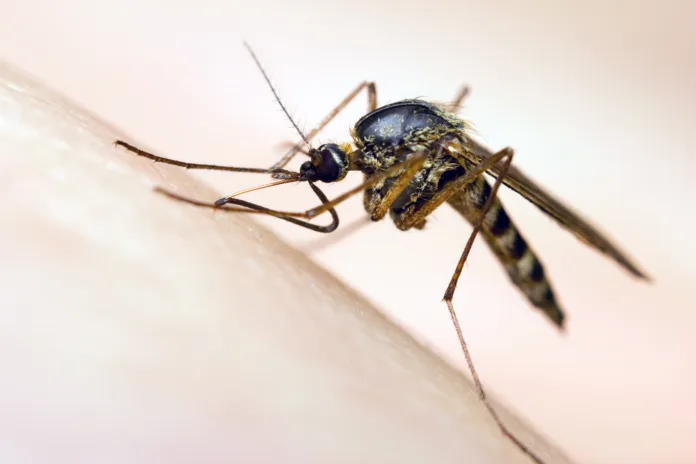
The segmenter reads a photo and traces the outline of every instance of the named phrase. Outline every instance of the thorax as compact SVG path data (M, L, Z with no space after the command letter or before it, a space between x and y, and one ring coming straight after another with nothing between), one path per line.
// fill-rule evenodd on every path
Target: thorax
M434 105L420 100L404 100L380 108L366 115L356 123L353 132L354 141L359 151L358 168L369 177L380 171L384 171L393 165L404 160L408 154L420 150L425 150L429 156L425 164L390 207L392 218L396 220L400 217L414 213L438 191L446 185L466 172L468 163L440 147L455 140L462 146L466 145L465 123L454 114L444 112ZM387 178L366 191L365 205L368 212L372 212L391 188L395 178Z
M354 125L353 136L354 142L361 153L360 165L362 170L368 174L375 171L386 169L403 159L407 154L420 148L424 148L430 151L441 138L450 134L454 136L463 134L464 122L452 114L444 112L434 105L421 100L404 100L381 107L363 117Z

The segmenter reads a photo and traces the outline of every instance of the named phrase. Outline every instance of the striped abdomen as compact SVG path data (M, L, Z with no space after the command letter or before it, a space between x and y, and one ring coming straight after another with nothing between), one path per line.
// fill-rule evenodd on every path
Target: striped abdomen
M505 211L501 202L496 198L492 206L487 213L480 233L505 268L510 278L536 307L540 309L556 324L562 328L564 315L557 302L541 263L519 232ZM463 217L473 224L479 220L482 209L491 193L491 186L482 176L475 181L447 200Z

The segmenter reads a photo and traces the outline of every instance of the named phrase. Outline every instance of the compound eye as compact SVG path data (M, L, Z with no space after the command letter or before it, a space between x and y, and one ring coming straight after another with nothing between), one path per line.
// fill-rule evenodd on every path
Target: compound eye
M348 156L337 144L326 144L321 146L317 150L318 158L315 160L319 162L315 165L318 179L327 183L336 181L342 179L345 175L347 171L348 161Z
M300 170L300 174L308 180L313 181L318 180L317 176L316 167L311 161L306 161L301 165Z

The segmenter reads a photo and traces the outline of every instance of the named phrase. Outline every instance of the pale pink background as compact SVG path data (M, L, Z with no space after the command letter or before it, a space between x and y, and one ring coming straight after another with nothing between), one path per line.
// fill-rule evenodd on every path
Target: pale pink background
M262 2L129 0L120 2L0 0L0 57L20 67L130 133L136 141L171 157L269 167L281 153L278 143L296 138L241 44L243 38L256 48L288 106L307 130L361 79L377 80L381 103L419 96L446 101L465 81L474 88L462 115L473 122L482 140L492 148L515 147L517 164L620 241L656 280L651 286L636 281L612 263L585 247L511 192L502 192L511 214L541 256L569 313L568 336L561 336L523 301L485 247L476 245L455 300L482 377L487 386L580 461L595 463L696 463L696 407L691 393L696 390L696 306L691 287L696 283L693 176L696 172L696 9L692 2L508 1L470 2ZM471 228L444 207L422 232L401 233L387 222L371 225L337 241L270 220L264 222L305 250L311 250L316 259L361 291L426 342L460 366L464 365L441 297ZM303 209L314 204L305 187L288 186L248 196L282 207ZM322 135L321 140L346 140L349 126L365 111L362 98ZM259 177L211 174L204 177L226 194L267 180ZM364 217L360 199L340 206L344 227ZM335 194L356 183L356 176L329 190Z

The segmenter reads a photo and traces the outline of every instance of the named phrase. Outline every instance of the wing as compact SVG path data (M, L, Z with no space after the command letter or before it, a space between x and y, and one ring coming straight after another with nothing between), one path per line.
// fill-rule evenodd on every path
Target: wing
M503 184L510 188L535 205L541 210L555 220L562 226L571 232L580 240L613 259L635 276L645 280L651 279L633 263L629 257L586 220L561 203L513 165L511 165L506 176L503 180ZM470 161L478 162L482 159L492 157L492 152L473 140L468 138L470 152L476 159ZM497 178L499 171L498 167L492 168L490 174Z

